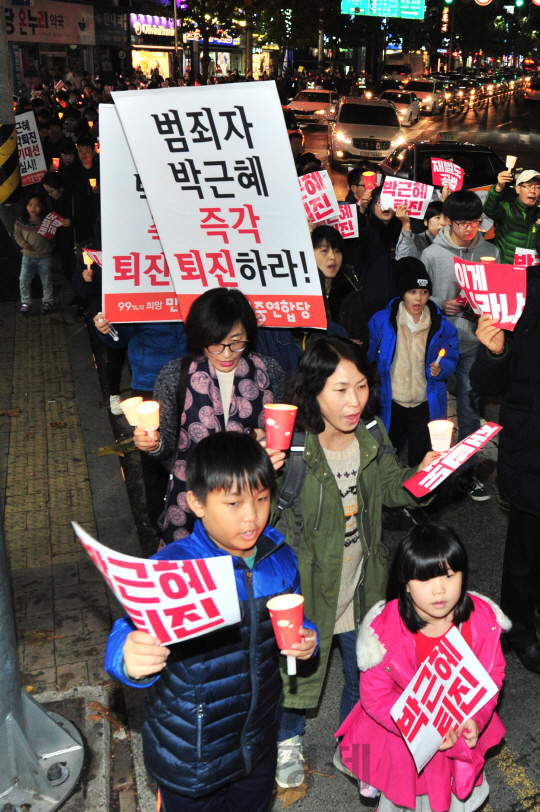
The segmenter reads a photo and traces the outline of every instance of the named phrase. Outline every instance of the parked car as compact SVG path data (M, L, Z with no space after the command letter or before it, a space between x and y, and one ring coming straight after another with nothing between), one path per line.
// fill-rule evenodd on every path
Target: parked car
M441 81L429 79L423 79L421 80L412 80L405 85L404 89L411 92L415 92L421 103L421 111L433 114L444 111L445 105L445 98L443 85Z
M388 90L383 92L379 98L380 101L388 101L394 104L397 112L400 124L406 126L411 126L412 123L417 123L420 115L420 103L416 95L413 91L404 91Z
M540 78L534 77L526 86L524 92L524 100L529 102L530 101L540 101Z
M403 88L403 83L401 80L393 79L383 79L375 85L370 85L366 90L364 96L369 99L377 99L384 92L388 90L399 90Z
M293 111L299 124L315 124L326 125L326 120L325 116L339 99L338 95L335 91L321 90L305 90L298 93L289 105L289 109Z
M341 100L336 111L328 116L328 151L330 163L334 165L355 162L362 158L374 159L384 158L397 147L406 141L394 106L387 101L371 100L364 97L357 99L349 98Z

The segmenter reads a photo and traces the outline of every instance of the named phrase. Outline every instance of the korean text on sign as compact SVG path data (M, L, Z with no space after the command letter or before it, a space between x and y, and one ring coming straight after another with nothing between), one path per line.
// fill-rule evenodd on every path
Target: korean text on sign
M206 559L174 561L142 559L118 553L99 543L74 522L73 527L79 540L137 628L158 638L164 645L203 635L218 628L240 622L240 611L231 556L222 556Z
M140 177L133 161L116 109L113 105L104 105L100 113L101 202L103 310L111 322L181 321L180 309L167 262ZM125 195L126 189L132 190L130 194Z
M248 297L253 306L262 301L271 325L325 327L324 306L301 195L275 88L246 84L241 87L228 86L174 89L167 94L148 91L136 99L120 93L113 96L160 239L184 317L194 299L206 289L216 287L237 288ZM307 306L300 311L295 306L302 301ZM283 302L290 306L285 314Z
M391 714L413 757L419 773L436 753L450 728L456 730L498 693L498 687L473 653L456 627L452 627L450 631L437 643L428 657L422 664L405 690L391 710Z
M317 224L321 223L331 218L339 217L339 207L329 174L325 169L324 171L316 171L298 178L302 199L307 217L313 222Z
M502 427L494 423L487 423L459 443L443 454L436 460L403 484L414 496L421 497L430 493L499 432Z
M407 205L409 216L422 219L433 195L434 187L429 185L407 180L387 177L384 182L380 200L381 206L383 210L390 209L396 210L399 205L403 204Z
M454 266L457 279L471 306L476 314L489 314L494 318L498 318L500 328L513 331L524 309L526 298L526 266L501 265L492 263L484 264L480 262L464 262L454 257Z
M333 227L340 231L341 234L344 239L358 237L359 233L358 228L358 221L356 208L350 204L343 204L339 203L339 217L329 219L324 224Z
M22 186L30 185L39 182L46 173L47 169L34 113L33 111L15 116L19 162Z
M53 239L59 227L62 227L62 219L56 212L51 212L44 217L40 226L37 232L40 236L43 236L49 240Z
M540 260L537 253L534 249L530 249L517 247L515 250L514 265L522 265L526 267L539 264Z
M432 178L434 186L448 186L451 192L457 191L461 189L463 185L464 173L464 169L458 165L451 161L441 159L431 158L432 172Z

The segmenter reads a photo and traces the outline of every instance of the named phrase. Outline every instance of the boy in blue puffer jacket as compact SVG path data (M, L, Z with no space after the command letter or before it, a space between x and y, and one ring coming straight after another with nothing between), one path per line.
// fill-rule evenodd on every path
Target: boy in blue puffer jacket
M301 591L295 554L277 531L267 525L272 492L276 479L272 461L262 446L248 435L222 431L199 441L187 459L187 501L199 520L190 536L167 545L154 559L179 560L232 555L241 613L240 624L163 648L151 635L136 630L128 617L116 621L108 642L104 666L110 675L131 687L148 687L147 717L142 731L146 767L158 782L164 812L226 812L267 812L272 798L276 768L278 715L282 686L279 664L280 655L266 603L272 596ZM314 625L305 620L301 643L284 652L306 660L316 652L317 634ZM276 452L275 465L284 455Z
M456 328L443 316L435 303L430 299L432 284L424 264L414 257L405 257L396 262L398 297L392 300L386 309L375 314L370 321L369 359L376 362L381 378L379 397L381 407L380 416L398 453L408 440L408 462L411 467L417 466L432 447L427 423L431 420L446 419L447 409L446 379L455 371L458 359L458 336ZM444 357L439 358L440 349L445 349Z

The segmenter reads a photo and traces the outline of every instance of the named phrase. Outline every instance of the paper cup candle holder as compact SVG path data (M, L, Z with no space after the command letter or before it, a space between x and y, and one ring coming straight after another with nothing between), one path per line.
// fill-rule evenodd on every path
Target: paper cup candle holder
M267 603L277 642L280 650L290 649L293 644L302 642L301 630L303 619L303 611L304 597L296 594L285 594L270 599ZM287 654L287 673L292 676L296 674L296 657Z
M433 450L441 453L450 450L454 427L453 421L445 420L436 420L428 423L432 446Z
M518 157L509 155L507 156L506 157L506 166L509 172L510 171L515 167L515 165Z
M265 420L267 447L276 450L286 450L290 448L297 411L297 407L289 404L267 404L264 406L265 412Z
M368 171L361 174L364 180L364 186L366 191L372 191L377 185L377 179L376 172Z
M121 402L120 406L128 422L132 426L138 426L138 417L136 411L136 407L140 405L143 401L143 397L132 397Z
M135 411L137 416L137 424L138 428L144 430L156 440L155 431L159 428L160 422L160 404L154 401L144 401L135 407Z

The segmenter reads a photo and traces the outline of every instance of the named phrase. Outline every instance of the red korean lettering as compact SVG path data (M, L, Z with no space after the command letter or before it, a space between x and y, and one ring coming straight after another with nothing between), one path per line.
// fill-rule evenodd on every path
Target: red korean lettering
M155 609L150 609L146 611L146 613L149 623L156 638L162 643L168 642L170 639L170 635L163 623L159 611Z
M198 594L205 593L206 589L199 576L198 570L193 560L184 560L182 563L182 569L187 578L188 583L190 588L194 590ZM215 589L215 584L213 588Z
M196 610L197 608L195 604L191 603L165 609L163 613L171 619L172 629L176 632L183 627L186 620L191 623L195 623L202 619L200 614L197 614Z
M114 281L128 281L133 282L134 286L140 286L140 254L135 251L128 255L124 255L112 256L115 264L114 275Z
M442 705L441 705L433 722L433 725L441 737L445 738L449 730L453 725L453 718Z
M226 281L225 277L228 276L234 279L235 275L232 259L228 250L224 250L216 253L206 253L206 258L210 259L212 263L207 273L214 275L217 280L220 287L238 287L238 282Z
M221 208L217 208L205 208L199 209L200 214L204 214L205 218L200 223L200 227L205 230L208 236L220 236L227 245L229 242L227 231L230 226L224 218L219 216L222 213Z
M209 570L205 560L200 558L197 562L198 568L207 590L210 591L214 590L217 588Z
M201 281L204 287L208 287L205 271L199 251L194 250L189 253L176 254L174 255L178 263L182 281Z
M450 470L438 462L431 470L428 470L425 476L421 478L418 484L422 487L429 491L433 490L436 487L449 476Z
M403 714L397 721L397 725L402 734L408 742L412 742L420 731L429 721L427 716L421 709L418 702L413 697L409 697L403 710Z
M464 716L456 706L451 700L447 694L443 699L442 703L445 707L452 715L458 724L459 726L464 720Z
M255 243L261 243L260 235L258 230L257 223L260 219L260 216L255 215L252 204L244 204L243 208L230 208L228 212L238 214L238 218L231 228L238 230L238 234L251 234L255 239ZM246 212L250 222L245 224L250 227L241 228L240 226L244 225L244 220L246 216Z
M182 575L178 572L167 572L160 575L158 580L161 588L166 596L171 599L176 600L185 598L189 593L189 589Z
M147 571L145 562L137 561L128 561L120 559L111 558L109 558L109 563L120 568L133 569L135 576L139 579L144 579L148 578Z
M163 253L156 255L145 255L145 260L149 263L144 272L150 279L152 286L164 286L169 287L170 272L164 255ZM162 276L162 281L158 281L158 276Z

